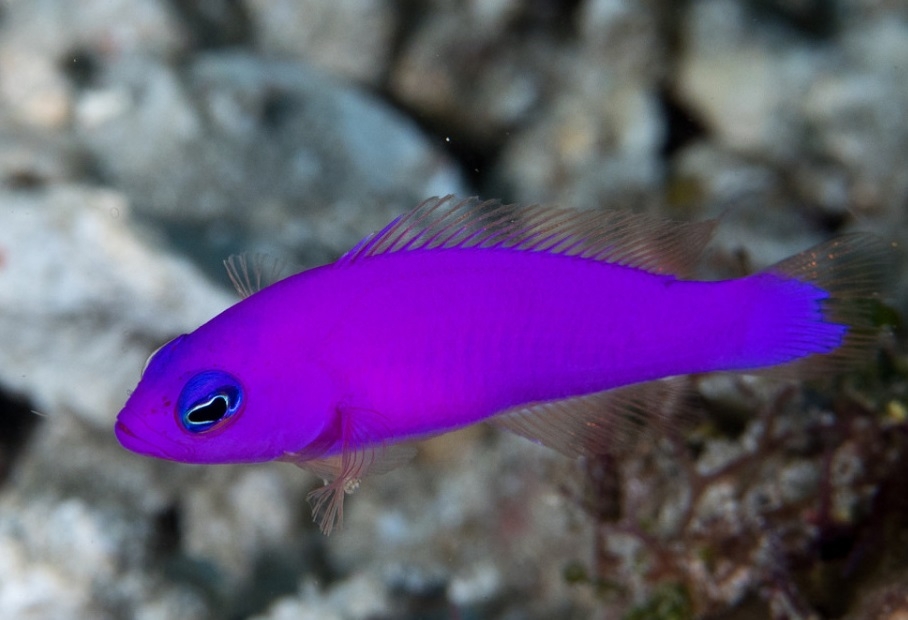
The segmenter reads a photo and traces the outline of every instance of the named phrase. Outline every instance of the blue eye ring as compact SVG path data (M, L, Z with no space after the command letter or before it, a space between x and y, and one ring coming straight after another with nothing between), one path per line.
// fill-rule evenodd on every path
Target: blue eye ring
M242 388L238 380L231 375L221 371L204 371L191 378L184 387L177 402L176 412L179 423L187 431L194 434L204 433L220 426L240 411L244 401Z

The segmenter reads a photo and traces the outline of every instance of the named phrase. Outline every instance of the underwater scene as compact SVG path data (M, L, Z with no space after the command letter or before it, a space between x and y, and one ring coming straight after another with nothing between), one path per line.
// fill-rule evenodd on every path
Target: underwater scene
M908 171L908 3L866 0L105 0L24 2L0 1L0 619L191 620L908 619Z

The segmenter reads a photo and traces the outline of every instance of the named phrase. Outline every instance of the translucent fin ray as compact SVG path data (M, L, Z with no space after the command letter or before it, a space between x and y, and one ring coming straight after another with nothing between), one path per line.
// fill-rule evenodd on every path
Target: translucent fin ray
M412 211L397 218L382 230L365 238L339 260L338 264L349 264L369 257L406 251L465 248L504 249L558 254L623 265L653 272L686 275L690 273L715 229L716 221L685 223L621 211L579 211L537 206L504 205L497 201L481 201L476 197L458 201L452 196L427 199Z
M691 414L684 405L689 386L684 378L672 378L663 380L637 384L589 395L517 408L501 414L490 420L492 424L558 451L572 458L602 454L624 454L638 444L641 438L651 433L663 432L689 418Z
M290 275L291 269L287 262L263 253L243 254L233 254L223 261L229 277L237 293L244 299L264 288Z
M879 344L880 334L884 327L875 321L882 304L882 292L891 276L894 263L896 245L869 233L851 233L825 242L767 268L766 272L810 283L827 292L829 296L822 303L824 318L829 322L848 326L848 331L842 344L832 353L811 356L786 364L753 372L759 374L782 378L811 378L845 371L867 358L870 352Z
M381 424L381 417L372 411L348 408L337 412L335 423L323 433L324 441L317 440L304 450L284 455L280 460L292 463L324 479L325 485L310 492L307 496L313 510L313 518L325 535L330 535L334 529L342 527L344 497L357 489L362 479L369 475L380 475L406 463L416 454L416 449L407 445L388 445L374 437L386 435L375 432L375 424ZM330 455L330 450L338 443L337 438L340 442L340 453Z

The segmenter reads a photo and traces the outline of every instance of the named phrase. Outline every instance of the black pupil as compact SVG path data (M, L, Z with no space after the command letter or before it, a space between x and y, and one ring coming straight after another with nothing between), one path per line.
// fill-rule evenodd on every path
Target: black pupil
M228 405L227 397L219 395L204 403L199 405L191 410L187 416L187 420L193 424L202 424L215 422L221 419L227 413Z

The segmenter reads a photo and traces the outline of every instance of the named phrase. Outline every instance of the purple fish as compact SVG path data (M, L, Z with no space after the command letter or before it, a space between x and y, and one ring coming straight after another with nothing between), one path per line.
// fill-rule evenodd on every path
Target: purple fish
M840 367L871 346L874 331L860 301L875 294L891 248L872 235L854 234L833 240L746 278L711 282L680 279L693 265L713 232L714 222L686 224L620 212L570 211L539 207L521 208L470 199L457 203L449 197L431 199L364 240L336 262L291 276L257 292L240 285L247 297L190 334L178 336L151 356L141 380L117 418L116 437L125 448L145 455L188 463L290 461L327 479L324 487L312 492L315 517L327 534L342 517L343 498L366 474L384 472L409 456L398 444L433 436L487 420L571 456L597 454L652 424L675 388L660 378L699 372L761 369L786 363L797 376ZM230 277L248 282L235 268Z

